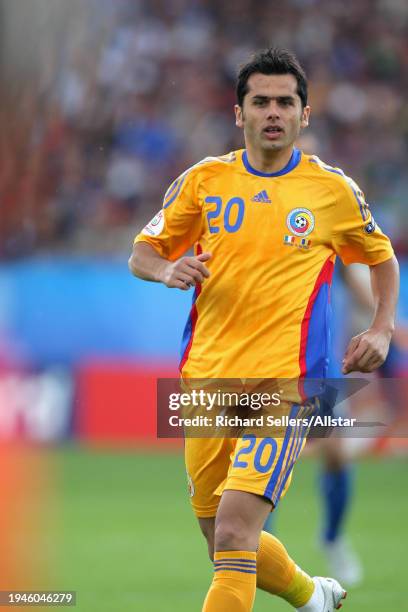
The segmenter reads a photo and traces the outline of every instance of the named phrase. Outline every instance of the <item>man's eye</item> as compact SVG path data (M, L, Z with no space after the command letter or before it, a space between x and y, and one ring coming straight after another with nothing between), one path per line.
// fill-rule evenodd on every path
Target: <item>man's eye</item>
M264 100L256 100L254 101L255 105L260 106L262 106L266 104L266 101Z
M289 106L293 105L293 100L289 99L284 99L280 101L281 105L285 106Z

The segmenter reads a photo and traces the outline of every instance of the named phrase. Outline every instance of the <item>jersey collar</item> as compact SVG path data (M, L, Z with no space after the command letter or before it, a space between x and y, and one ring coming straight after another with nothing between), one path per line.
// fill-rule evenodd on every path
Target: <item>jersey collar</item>
M277 172L273 173L264 173L257 170L251 166L248 159L246 150L243 151L242 158L243 163L247 171L257 176L266 177L276 177L281 176L288 173L294 169L299 163L301 158L301 151L294 147L292 155L287 165L283 168Z

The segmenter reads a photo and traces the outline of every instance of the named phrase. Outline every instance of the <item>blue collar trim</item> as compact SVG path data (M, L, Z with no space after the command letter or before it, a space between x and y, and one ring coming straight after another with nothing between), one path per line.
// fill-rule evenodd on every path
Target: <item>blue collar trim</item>
M288 173L294 169L299 163L301 158L301 151L294 147L292 155L287 165L279 171L274 173L264 173L257 170L251 166L248 160L247 153L246 149L243 151L242 158L243 163L247 171L257 176L266 177L277 177Z

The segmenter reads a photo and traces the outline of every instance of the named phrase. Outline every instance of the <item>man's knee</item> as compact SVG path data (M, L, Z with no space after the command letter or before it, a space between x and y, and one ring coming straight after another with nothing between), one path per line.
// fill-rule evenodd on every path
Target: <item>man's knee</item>
M321 444L323 463L326 470L334 472L338 471L344 468L347 464L344 448L344 444L342 439L333 437L333 438L324 439Z
M252 534L248 533L247 525L238 517L231 517L225 516L217 522L215 529L215 535L214 540L215 546L215 550L219 551L232 550L247 550L256 549L257 544Z
M255 551L258 546L260 533L267 517L270 512L270 502L263 497L258 495L242 491L234 490L227 490L223 493L217 515L215 527L215 550L219 551L234 550Z

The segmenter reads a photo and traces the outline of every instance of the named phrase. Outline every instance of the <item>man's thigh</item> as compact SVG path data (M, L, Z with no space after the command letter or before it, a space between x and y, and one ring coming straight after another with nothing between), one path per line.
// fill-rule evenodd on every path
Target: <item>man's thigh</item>
M236 440L231 438L185 438L185 460L191 504L195 513L198 518L206 518L215 517L224 485L227 477Z
M274 429L270 429L268 437L257 437L255 432L247 432L237 440L227 479L223 486L224 490L233 490L244 491L264 497L272 503L271 507L275 507L289 488L295 463L303 449L306 442L309 426L302 418L309 413L309 408L299 406L294 410L288 409L288 416L293 414L294 424Z

